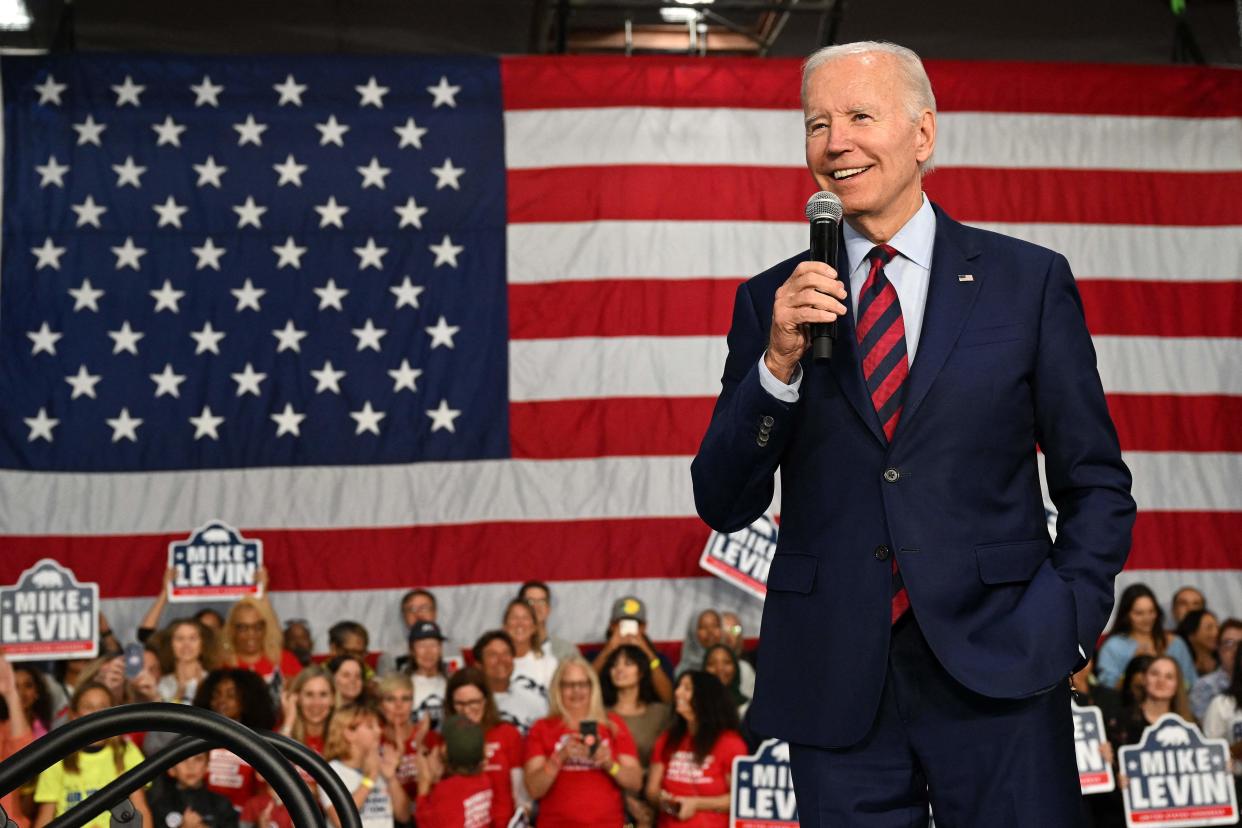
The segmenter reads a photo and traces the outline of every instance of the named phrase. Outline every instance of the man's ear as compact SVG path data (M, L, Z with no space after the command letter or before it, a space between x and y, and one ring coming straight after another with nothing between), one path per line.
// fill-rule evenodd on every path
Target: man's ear
M934 150L936 137L936 117L934 112L925 109L922 113L917 124L915 143L916 159L921 164L931 157Z

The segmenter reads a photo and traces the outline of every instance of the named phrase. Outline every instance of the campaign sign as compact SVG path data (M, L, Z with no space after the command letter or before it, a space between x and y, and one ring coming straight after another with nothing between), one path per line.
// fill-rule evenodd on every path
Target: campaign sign
M1105 761L1100 751L1100 747L1105 738L1102 712L1098 707L1073 705L1072 710L1075 739L1075 748L1082 794L1092 794L1109 792L1115 789L1115 780L1111 764Z
M1235 825L1238 819L1238 808L1230 764L1229 745L1224 739L1205 739L1197 726L1188 723L1170 712L1146 729L1138 745L1122 747L1119 752L1119 770L1125 778L1124 801L1128 826L1166 825L1173 826L1202 826Z
M80 584L71 571L50 559L42 559L21 574L15 586L0 588L0 642L9 661L91 658L98 654L98 622L99 600L98 585L94 583Z
M169 595L170 601L187 601L255 596L260 593L255 581L256 572L262 565L262 541L243 538L238 531L220 521L213 521L193 532L187 540L170 542L168 564L175 572Z
M774 739L764 741L755 755L734 757L732 771L730 811L730 828L798 828L799 824L792 776L790 771L788 743Z
M766 596L766 582L777 544L778 527L770 517L765 515L750 526L740 531L728 534L712 532L700 559L700 567L761 599Z

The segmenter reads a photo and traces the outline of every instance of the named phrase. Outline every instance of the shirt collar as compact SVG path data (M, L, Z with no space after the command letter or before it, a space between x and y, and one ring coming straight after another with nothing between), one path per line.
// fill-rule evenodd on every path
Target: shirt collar
M889 242L900 254L924 270L930 270L936 225L935 214L927 197L923 193L921 207L894 236ZM843 229L844 239L848 258L853 269L866 265L866 257L875 244L845 222Z

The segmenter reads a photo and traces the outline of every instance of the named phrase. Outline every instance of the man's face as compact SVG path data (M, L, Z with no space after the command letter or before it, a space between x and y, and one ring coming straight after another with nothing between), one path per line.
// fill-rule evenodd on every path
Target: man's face
M1175 595L1172 608L1173 621L1178 624L1188 612L1204 609L1205 604L1205 598L1198 590L1191 588L1184 588Z
M534 610L537 622L541 627L546 624L550 611L550 600L548 592L539 586L529 586L523 592L521 597L529 603Z
M367 642L362 636L356 633L345 633L341 638L341 645L338 647L334 645L329 645L333 655L350 655L356 658L365 659L367 652Z
M482 651L482 668L488 679L508 681L513 671L513 654L506 642L499 639L495 639L487 644Z
M309 629L301 623L290 623L284 632L284 644L286 648L294 652L301 652L310 653L312 649L312 643Z
M921 206L921 176L918 164L931 156L935 139L935 115L927 110L914 122L906 106L909 92L903 82L894 57L880 52L839 58L819 67L811 76L805 102L807 164L820 188L835 193L843 203L845 216L861 228L877 223L886 227L909 218Z
M407 628L412 627L418 621L436 621L436 607L431 598L422 594L415 594L402 603L402 613L404 622Z

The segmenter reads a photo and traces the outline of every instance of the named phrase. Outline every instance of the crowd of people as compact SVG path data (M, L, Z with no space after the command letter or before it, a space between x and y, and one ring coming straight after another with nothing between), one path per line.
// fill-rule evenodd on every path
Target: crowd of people
M757 747L742 723L754 688L755 666L736 613L706 608L691 618L676 666L647 636L647 606L638 596L624 596L612 604L604 644L580 647L551 633L552 591L546 582L525 582L498 615L498 624L467 648L449 644L440 624L435 596L425 588L408 591L399 605L409 647L401 653L373 653L366 627L342 620L329 629L326 654L315 656L310 625L300 618L280 622L266 598L242 598L223 616L209 609L161 624L168 595L159 596L134 633L143 648L122 648L114 632L101 623L101 657L87 661L10 664L0 658L0 757L8 756L68 720L116 705L156 699L205 707L256 730L277 730L322 754L352 793L366 828L508 825L516 813L540 826L727 826L732 759ZM1107 724L1104 759L1115 763L1118 748L1139 742L1143 729L1170 712L1231 743L1235 779L1242 778L1242 619L1217 617L1190 586L1173 595L1170 621L1150 588L1134 583L1119 598L1115 620L1089 664L1073 678L1077 703L1099 705ZM146 824L171 828L293 828L277 795L247 762L224 748L184 760L133 802ZM155 731L118 737L77 752L5 798L2 805L21 828L39 828L176 737ZM1116 793L1084 797L1084 806L1098 828L1123 824L1121 797ZM337 813L320 790L326 817L339 827ZM91 824L104 828L106 815Z

